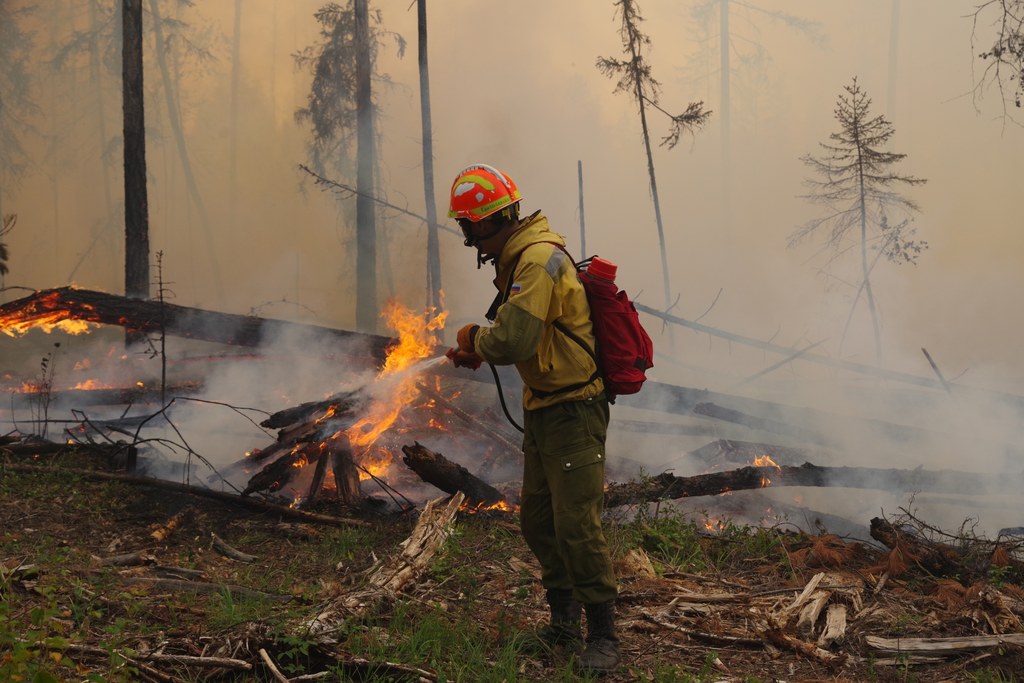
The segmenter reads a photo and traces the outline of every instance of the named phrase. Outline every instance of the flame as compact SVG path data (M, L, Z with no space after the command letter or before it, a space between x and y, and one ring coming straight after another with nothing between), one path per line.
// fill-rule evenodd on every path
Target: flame
M0 317L0 331L13 337L22 335L32 329L40 329L47 333L57 329L73 335L85 333L97 325L85 320L68 318L72 311L68 304L62 301L60 291L54 291L46 294L28 306ZM95 311L94 306L76 301L75 306L83 310L74 312L80 317L83 312L87 313Z
M392 462L392 456L389 450L378 448L373 448L371 447L361 454L359 464L361 468L359 475L361 481L369 479L373 477L381 477L386 473Z
M761 468L774 467L781 472L781 466L774 462L769 455L767 454L757 457L753 460L753 466ZM771 481L769 477L763 474L762 473L760 485L761 488L769 487L771 485Z
M723 520L706 517L704 523L705 530L711 533L719 534L726 528L727 524Z
M391 427L405 406L413 400L418 392L415 375L402 376L402 372L418 362L431 356L440 341L433 333L443 328L447 313L442 312L432 317L430 312L423 314L416 313L392 299L386 303L382 314L391 329L398 333L398 341L389 351L383 367L377 377L380 391L369 407L365 415L347 430L346 434L354 450L363 449L357 460L368 469L363 456L381 434ZM382 472L386 470L392 456L388 452L386 463L375 463L375 469Z
M475 506L471 506L464 502L460 508L460 512L472 514L494 511L499 512L515 512L518 507L509 505L506 501L503 500L486 506L482 501Z

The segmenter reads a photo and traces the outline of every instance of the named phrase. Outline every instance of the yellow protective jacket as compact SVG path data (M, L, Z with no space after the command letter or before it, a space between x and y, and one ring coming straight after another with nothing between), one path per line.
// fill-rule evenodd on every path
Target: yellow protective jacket
M509 292L507 300L499 306L492 326L479 328L475 338L475 350L483 360L496 365L515 364L524 384L523 404L525 409L532 410L567 401L584 399L601 395L604 387L591 354L553 324L557 320L593 349L595 342L587 299L571 259L553 243L565 245L564 239L549 229L548 220L538 212L526 219L506 243L496 263L497 276L493 282L500 292ZM579 384L572 390L552 393Z

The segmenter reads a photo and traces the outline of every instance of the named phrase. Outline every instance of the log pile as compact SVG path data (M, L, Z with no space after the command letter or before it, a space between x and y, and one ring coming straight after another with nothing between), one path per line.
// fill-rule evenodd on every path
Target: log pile
M242 492L243 496L262 491L276 492L289 483L307 465L313 465L313 476L304 500L308 503L314 502L323 490L328 466L332 469L338 501L342 505L354 506L360 501L359 472L353 460L352 447L344 431L355 423L356 412L365 404L359 392L343 392L320 401L310 402L276 412L261 422L262 427L279 429L277 441L266 449L255 451L232 468L248 467L263 462L268 462L249 481Z

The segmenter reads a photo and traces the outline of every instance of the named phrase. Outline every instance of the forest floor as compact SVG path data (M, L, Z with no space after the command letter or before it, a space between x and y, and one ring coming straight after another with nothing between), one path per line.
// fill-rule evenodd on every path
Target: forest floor
M418 512L338 511L325 502L318 511L350 522L299 520L222 500L125 481L104 481L78 472L0 462L0 680L7 681L477 681L592 681L574 672L572 653L534 651L528 634L545 620L546 611L536 563L521 538L514 513L458 513L449 538L419 577L363 613L344 620L331 645L315 639L305 625L327 605L365 586L369 569L398 552L417 521ZM991 571L980 580L930 575L912 562L901 565L887 548L834 537L719 524L715 530L658 506L606 523L620 583L618 610L623 663L602 681L734 681L943 681L1008 682L1024 680L1021 641L928 654L880 649L871 639L944 638L1020 634L1024 593L1011 570ZM228 557L213 541L250 556Z

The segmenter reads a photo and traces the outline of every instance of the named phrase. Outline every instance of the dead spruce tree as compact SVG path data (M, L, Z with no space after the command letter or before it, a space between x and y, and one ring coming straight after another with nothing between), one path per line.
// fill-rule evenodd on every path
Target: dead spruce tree
M800 158L816 175L804 182L811 192L803 198L827 208L826 214L804 224L789 235L790 248L823 232L829 256L827 266L854 247L860 256L860 281L851 308L850 318L863 293L865 297L873 328L877 364L881 365L882 354L879 316L870 277L874 267L882 257L893 263L914 263L927 246L927 242L915 240L910 216L920 210L916 204L893 190L894 185L921 185L927 180L897 173L893 167L907 156L885 150L896 130L882 115L872 117L870 111L872 101L854 78L851 85L845 86L834 111L841 130L830 135L831 143L819 143L824 153L819 157L808 155ZM893 221L889 214L899 214L902 220Z
M668 116L671 121L670 133L660 143L673 149L683 132L696 130L706 123L712 112L703 110L703 102L691 103L682 114L674 115L670 114L659 106L660 84L651 74L651 68L644 56L644 50L651 45L650 38L640 31L640 24L644 21L637 2L633 0L616 0L614 4L621 19L620 33L625 59L598 57L596 64L599 71L609 77L618 77L615 92L630 93L636 100L640 117L643 141L647 158L650 186L655 213L661 257L666 312L671 306L671 292L666 245L647 117L648 106Z

